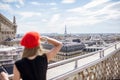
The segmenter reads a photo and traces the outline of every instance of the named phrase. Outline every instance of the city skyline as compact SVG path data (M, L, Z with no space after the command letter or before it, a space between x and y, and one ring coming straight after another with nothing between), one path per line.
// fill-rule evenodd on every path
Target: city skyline
M16 16L16 22L18 26L17 31L17 33L24 33L30 31L37 31L41 33L64 33L65 26L66 24L67 32L70 33L120 33L120 0L0 0L0 13L1 13L10 20L12 21L13 20L13 16Z

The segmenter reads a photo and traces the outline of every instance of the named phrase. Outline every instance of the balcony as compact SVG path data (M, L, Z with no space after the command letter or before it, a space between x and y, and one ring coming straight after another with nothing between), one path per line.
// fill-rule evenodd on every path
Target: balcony
M109 47L99 51L95 52L94 52L80 56L68 59L54 63L48 65L47 80L119 80L120 78L120 42L115 44L114 44L110 46ZM8 77L12 80L13 75L10 75L10 77Z

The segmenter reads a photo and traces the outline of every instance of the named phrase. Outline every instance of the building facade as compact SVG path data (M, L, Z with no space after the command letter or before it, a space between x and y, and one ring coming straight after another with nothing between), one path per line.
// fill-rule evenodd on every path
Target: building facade
M13 22L12 22L0 13L0 44L4 44L6 42L4 41L9 41L15 38L16 32L17 32L17 28L15 16L13 18Z

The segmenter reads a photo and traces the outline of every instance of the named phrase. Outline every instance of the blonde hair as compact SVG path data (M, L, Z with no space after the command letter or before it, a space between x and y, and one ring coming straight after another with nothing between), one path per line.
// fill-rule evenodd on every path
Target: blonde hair
M22 56L22 58L31 57L35 55L42 55L43 54L42 50L42 46L40 46L42 45L38 46L34 48L29 48L31 49L27 48L24 48Z

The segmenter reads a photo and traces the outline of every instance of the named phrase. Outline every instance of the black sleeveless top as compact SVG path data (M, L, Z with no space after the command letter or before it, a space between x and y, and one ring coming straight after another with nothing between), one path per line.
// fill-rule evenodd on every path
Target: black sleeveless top
M15 62L15 64L20 73L20 75L22 79L23 80L46 80L46 76L47 68L48 64L46 54L41 55L43 56L37 56L35 59L31 60L27 59L29 58L24 58Z

